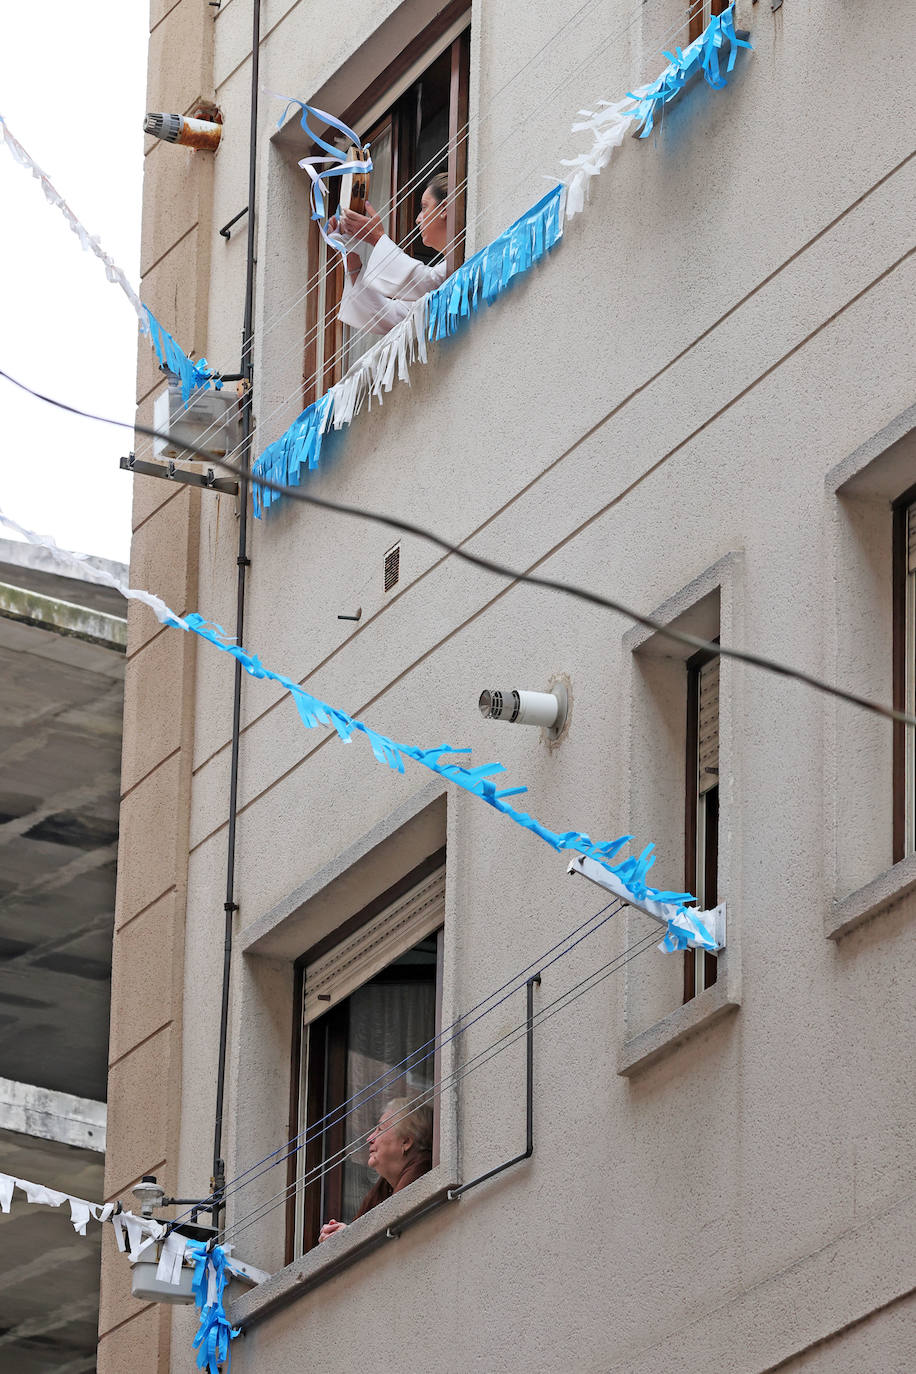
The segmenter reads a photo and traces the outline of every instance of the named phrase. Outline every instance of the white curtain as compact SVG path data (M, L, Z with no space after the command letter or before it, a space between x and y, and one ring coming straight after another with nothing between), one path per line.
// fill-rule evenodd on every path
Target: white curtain
M346 1139L350 1141L371 1131L391 1099L403 1097L413 1099L433 1084L433 1059L430 1044L418 1057L421 1061L402 1076L392 1077L380 1093L372 1084L389 1069L435 1038L435 987L432 981L408 982L372 982L357 990L350 998L350 1019L346 1092L348 1100L366 1088L366 1100L347 1118ZM369 1188L377 1181L377 1175L366 1166L367 1152L365 1148L344 1163L342 1220L351 1221Z

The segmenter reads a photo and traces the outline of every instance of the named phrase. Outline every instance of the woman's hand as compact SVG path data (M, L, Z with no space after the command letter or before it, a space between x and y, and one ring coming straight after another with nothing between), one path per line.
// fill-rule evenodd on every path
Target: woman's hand
M380 217L368 201L366 205L367 214L363 215L351 210L341 210L340 225L344 232L350 237L357 240L362 240L374 246L384 235L385 231Z
M322 1227L319 1233L318 1242L321 1243L325 1241L333 1235L346 1228L346 1224L335 1220L328 1220Z

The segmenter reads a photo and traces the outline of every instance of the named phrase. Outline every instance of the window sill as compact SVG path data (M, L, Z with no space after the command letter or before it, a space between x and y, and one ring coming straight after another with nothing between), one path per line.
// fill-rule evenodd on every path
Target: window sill
M824 925L826 938L839 940L865 922L886 913L892 906L916 891L916 854L906 857L865 885L840 901L835 901L825 917Z
M392 1196L342 1233L316 1247L232 1303L227 1314L232 1325L249 1328L281 1307L310 1292L378 1247L394 1239L424 1213L446 1202L448 1190L458 1185L441 1163L401 1192Z
M634 1077L672 1052L690 1038L706 1029L741 1006L739 998L729 985L730 981L727 973L712 986L687 1003L675 1009L660 1021L624 1043L618 1054L617 1073L625 1077Z

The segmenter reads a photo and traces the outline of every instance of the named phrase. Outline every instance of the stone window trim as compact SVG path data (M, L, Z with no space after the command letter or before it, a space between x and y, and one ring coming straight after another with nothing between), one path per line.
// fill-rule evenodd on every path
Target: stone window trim
M916 891L916 854L910 854L877 876L872 881L840 900L835 900L825 914L824 931L825 937L837 942L863 924L888 913L899 903Z
M296 1019L294 967L304 948L319 948L347 931L352 918L361 914L366 902L358 894L373 891L383 894L407 874L444 850L446 867L442 1000L443 1024L454 1020L455 992L455 922L453 912L457 814L445 782L435 778L389 812L365 834L290 891L274 908L255 917L239 933L238 942L249 972L241 995L242 1015L248 1014L245 999L259 996L257 968L288 970L293 1025ZM337 1237L297 1258L292 1255L288 1223L286 1253L260 1267L275 1270L272 1279L244 1297L245 1311L260 1311L262 1289L267 1292L263 1302L273 1306L275 1290L303 1292L328 1278L386 1237L387 1230L406 1223L419 1208L435 1205L459 1182L457 1112L455 1093L445 1091L439 1099L437 1161L425 1175L372 1210ZM239 1100L250 1090L253 1075L264 1078L258 1057L243 1055L236 1072ZM439 1072L444 1080L455 1070L455 1048L447 1042L440 1052ZM252 1142L238 1141L235 1147L250 1155ZM289 1062L285 1060L284 1074L289 1081ZM284 1102L282 1121L287 1122L287 1106ZM273 1052L278 1056L284 1048L278 1043ZM273 1149L276 1139L264 1142Z
M452 1162L441 1162L431 1170L399 1193L395 1194L341 1232L287 1265L258 1286L243 1295L230 1305L228 1315L233 1326L240 1326L243 1331L282 1307L309 1293L376 1250L400 1239L401 1233L427 1213L448 1203L448 1191L458 1186L457 1171Z
M626 1037L626 1002L622 1006L621 1026L617 1057L617 1074L632 1079L667 1057L687 1041L741 1008L741 967L739 933L735 895L741 856L735 817L730 845L723 845L720 861L728 867L719 897L727 900L728 932L726 949L719 958L718 980L687 1003L676 1007L660 1020L632 1037ZM734 639L744 572L744 555L738 550L724 555L651 613L654 620L705 635L704 608L717 593L719 600L719 624L724 642ZM638 653L689 658L693 651L685 646L683 650L648 627L635 626L624 634L621 640L628 662ZM721 711L723 734L723 773L738 771L729 739L731 722L738 708L730 701L728 663L723 661L724 684Z
M872 504L887 510L890 530L893 508L907 492L912 493L913 456L916 451L916 403L903 410L826 474L825 491L831 516L838 521L841 502ZM916 889L916 853L897 857L901 850L899 834L887 834L887 858L896 862L874 864L875 876L851 890L834 876L834 894L823 914L824 937L837 942L859 926L885 914ZM893 813L894 831L898 829L898 777L889 775L886 786L894 791ZM895 740L893 774L899 770L899 737ZM842 603L834 608L837 619L843 617ZM889 653L897 654L897 642L889 646ZM894 634L899 636L899 627L894 624ZM833 791L828 777L828 795ZM835 826L835 816L827 821ZM894 591L889 586L888 599Z

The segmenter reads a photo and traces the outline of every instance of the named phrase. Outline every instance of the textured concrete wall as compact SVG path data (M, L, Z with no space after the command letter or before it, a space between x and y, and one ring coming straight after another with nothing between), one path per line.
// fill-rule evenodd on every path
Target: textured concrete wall
M193 734L194 644L163 629L148 608L132 602L129 608L118 891L113 961L106 1197L129 1197L129 1189L145 1173L155 1173L168 1191L177 1192L178 1093L180 1084L183 962L188 818ZM188 352L204 353L211 231L212 157L147 139L141 260L141 297ZM199 494L158 481L135 479L130 584L153 589L176 610L196 607L200 510ZM212 100L212 10L191 0L151 3L147 109L192 113L202 100ZM103 1247L98 1369L104 1374L120 1374L127 1367L144 1374L169 1368L170 1321L166 1310L131 1298L129 1269L109 1234ZM137 421L151 424L153 398L164 386L153 352L142 339L138 354ZM148 442L138 436L137 453L147 457ZM207 1191L209 1165L198 1188Z
M738 0L756 45L723 93L694 89L647 142L628 141L553 257L330 447L313 491L425 522L477 551L665 613L706 576L720 589L722 636L887 699L890 691L886 507L830 490L827 474L912 403L914 122L905 76L916 16L899 8L894 27L871 24L859 6L789 0L776 12ZM535 1157L258 1324L234 1348L234 1369L293 1371L320 1355L327 1368L633 1371L865 1368L855 1351L881 1350L875 1369L905 1369L916 1348L907 1294L915 1288L907 1140L914 1126L908 988L914 961L914 900L892 875L875 917L840 942L826 938L834 905L890 868L889 732L796 685L736 667L723 673L723 840L719 887L730 909L727 986L680 1010L673 964L651 952L547 1023L537 1039ZM532 791L525 804L550 826L657 841L659 886L683 882L679 808L679 660L642 660L621 617L496 579L404 538L397 592L381 587L387 530L287 504L254 528L246 643L268 663L398 739L473 745L475 763L498 756ZM203 647L170 678L189 712L154 772L137 777L121 820L144 832L121 880L132 909L177 920L172 1016L162 1052L155 1033L143 1046L180 1118L177 1189L198 1190L209 1167L219 1002L219 894L225 860L231 664ZM577 109L657 74L684 6L607 0L539 55L574 5L476 3L472 31L471 241L481 244L535 198L560 159L585 146L567 131ZM386 772L366 749L307 733L273 686L244 683L238 857L238 936L395 813L428 780ZM602 904L551 851L464 795L448 799L446 1023ZM244 205L250 9L226 0L213 25L215 94L227 121L207 215L198 205L150 273L188 314L164 315L177 337L225 368L236 358L244 278L244 236L214 232ZM306 272L301 175L271 130L281 107L265 95L260 111L257 444L273 439L299 408ZM250 952L234 965L227 1149L230 1176L287 1136L291 961ZM136 559L157 591L155 551L211 619L231 623L236 544L231 501L146 493L139 478ZM396 8L368 3L347 12L280 2L263 7L262 85L308 98ZM519 1149L523 1124L522 1058L518 1046L463 1082L457 1107L459 1169L466 1179ZM541 689L560 671L571 677L575 704L568 737L553 750L532 731L487 725L475 711L480 688L501 683ZM627 947L641 927L615 921L544 977L543 1004ZM186 799L186 874L159 891L161 827ZM271 1271L283 1266L282 1209L240 1235L239 1251ZM470 1032L464 1055L483 1048L522 1017L522 997ZM245 1188L229 1206L235 1222L285 1184L285 1169ZM175 1312L170 1368L189 1371L193 1313ZM137 628L136 681L153 676L153 628ZM376 893L367 875L351 882L351 910ZM132 728L124 757L152 757ZM162 20L181 38L185 0ZM171 1124L156 1149L175 1159ZM336 617L362 604L358 627ZM141 1162L125 1128L124 1160Z

